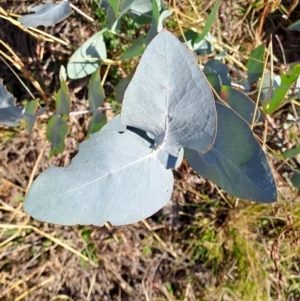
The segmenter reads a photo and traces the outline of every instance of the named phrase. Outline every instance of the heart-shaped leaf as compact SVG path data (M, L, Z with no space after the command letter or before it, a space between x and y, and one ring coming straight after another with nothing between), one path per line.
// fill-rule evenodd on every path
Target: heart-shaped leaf
M123 225L133 223L143 219L153 214L161 208L169 201L173 188L173 178L172 171L166 169L159 161L151 143L133 131L127 130L123 133L119 133L113 130L109 130L109 124L100 131L91 135L89 139L80 144L79 152L67 168L51 167L39 176L33 184L27 194L24 205L24 210L34 217L43 221L66 225L83 224L92 224L101 226L107 221L114 225ZM95 165L95 156L98 161Z
M190 166L201 175L219 186L229 193L236 197L253 201L267 203L277 201L277 192L275 182L264 153L254 136L248 124L231 109L220 103L216 103L218 118L218 127L216 139L212 149L205 154L200 154L193 150L186 150L186 156Z
M155 37L146 49L131 82L127 88L124 97L121 118L123 124L139 128L153 135L156 145L164 149L172 156L177 157L181 147L187 147L202 152L208 151L213 146L216 130L216 114L214 100L209 84L198 66L191 52L172 34L164 30Z
M35 6L30 9L30 12L34 12L34 14L25 15L18 18L18 21L22 23L24 27L38 27L39 25L46 26L52 26L62 21L68 17L72 13L69 1L64 0L58 4L55 4L51 2Z

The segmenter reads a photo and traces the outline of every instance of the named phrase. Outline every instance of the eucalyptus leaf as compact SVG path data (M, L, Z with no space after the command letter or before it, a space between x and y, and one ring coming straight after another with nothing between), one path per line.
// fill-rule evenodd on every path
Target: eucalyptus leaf
M105 96L101 82L101 79L99 70L97 70L90 76L88 86L88 98L90 109L94 111L99 109L98 108L104 103Z
M293 173L291 179L290 179L292 184L295 188L300 189L300 172L295 170L293 170Z
M67 66L67 71L69 78L73 79L77 79L82 78L93 73L98 69L100 65L102 60L107 58L106 46L103 39L103 33L108 29L104 29L97 33L90 38L78 49L75 52L72 56Z
M36 179L26 195L24 206L24 210L37 219L47 222L65 225L84 224L91 224L101 226L108 221L113 225L125 225L142 220L153 214L165 205L170 199L173 188L173 175L171 169L165 169L158 159L149 142L130 130L120 133L113 131L102 130L91 135L89 139L80 144L79 151L70 165L66 168L52 166L43 173ZM94 164L96 159L98 163Z
M286 29L290 30L300 30L300 19L298 20L292 24Z
M214 99L208 83L189 50L172 34L167 31L163 30L154 38L145 51L134 75L125 93L121 115L121 122L125 125L129 125L143 130L153 135L156 144L167 151L171 156L178 157L180 148L187 147L202 152L208 151L213 146L216 130L216 117Z
M252 124L254 112L256 112L256 114L254 122L258 122L264 120L261 113L259 108L255 108L255 104L247 95L232 87L224 86L222 86L221 89L220 96L222 100L223 100L238 114L249 124Z
M253 50L246 65L247 69L248 77L248 83L250 87L252 83L254 83L262 76L264 68L264 60L265 46L262 44Z
M208 67L205 67L203 70L203 72L206 78L217 94L220 94L221 90L221 79L220 77L215 71Z
M207 67L211 68L210 69L215 71L219 76L222 84L224 86L231 86L231 80L228 76L229 71L229 67L221 62L221 61L215 59L211 59L203 66Z
M213 38L211 34L209 33L202 39L198 42L195 41L197 41L200 34L199 34L194 31L190 29L185 32L185 41L181 36L180 39L183 42L187 41L186 45L187 45L189 49L193 51L198 55L206 55L210 54L214 52Z
M126 77L121 79L115 87L115 98L117 102L122 103L125 91L131 80L133 76L135 70L134 70Z
M19 122L23 115L23 112L22 114L23 109L22 108L16 107L15 103L16 101L12 94L8 92L6 88L3 84L2 78L1 80L0 78L0 123L1 123L8 126L18 126Z
M297 146L297 147L287 150L282 154L283 158L287 159L288 158L292 158L296 156L300 153L300 146Z
M59 116L57 115L53 115L50 119L47 126L47 138L51 143L51 150L49 156L50 157L57 154L62 153L65 147L64 140L68 131L68 126L66 121Z
M36 101L31 101L26 105L25 112L23 117L25 121L27 129L30 135L31 132L34 126L35 121L37 116L36 111L38 107L38 100L34 100Z
M56 113L59 115L68 115L70 111L70 102L71 104L70 96L69 94L67 85L65 81L63 80L60 81L60 86L61 86L56 96Z
M152 10L152 1L150 0L134 0L134 1L131 6L130 9L132 12L138 15L142 15L148 12L151 12Z
M102 85L101 84L101 79L100 75L99 70L96 70L90 77L88 87L88 98L90 109L91 109L93 114L88 129L88 137L90 136L89 135L98 131L106 124L106 118L104 114L100 111L97 109L103 104L105 97L105 96Z
M136 39L134 40L132 44L124 53L121 58L121 60L128 60L140 55L143 53L146 47L146 38L142 35L141 35Z
M18 18L18 21L22 23L24 27L38 27L39 25L46 26L52 26L62 21L68 17L71 13L70 1L64 0L57 4L50 2L32 7L29 11L35 13L33 14L25 15Z
M89 123L87 137L88 137L92 134L98 132L106 123L106 119L105 115L101 112L99 111L94 111L90 122Z
M218 118L218 128L215 142L211 150L205 154L201 154L193 150L186 149L185 154L189 163L194 170L204 177L208 179L232 195L236 197L253 201L265 203L273 202L277 200L277 194L276 185L265 155L258 142L255 138L248 124L238 115L231 109L220 103L216 103Z

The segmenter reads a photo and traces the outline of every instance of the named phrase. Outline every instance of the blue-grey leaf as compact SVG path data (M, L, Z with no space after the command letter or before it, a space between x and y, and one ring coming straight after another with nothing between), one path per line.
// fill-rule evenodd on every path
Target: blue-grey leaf
M214 50L213 42L213 38L211 34L209 33L205 36L206 37L198 42L195 42L200 35L194 31L190 29L184 33L188 48L193 51L198 55L206 55L211 54ZM185 40L181 36L180 39L183 43Z
M118 114L104 126L101 130L102 131L116 131L120 133L122 133L126 131L127 127L121 123L120 116L120 114Z
M265 155L258 142L255 138L248 124L231 109L220 103L216 103L218 118L218 127L216 139L212 149L204 155L192 150L186 150L185 154L189 163L193 169L203 176L219 186L232 195L239 198L246 199L257 202L269 203L277 200L277 194L276 185Z
M218 74L221 80L222 85L227 86L231 86L231 80L228 76L229 71L229 67L220 61L216 59L212 59L208 61L204 66L209 68L214 71Z
M219 75L213 70L208 67L205 67L203 70L203 72L206 78L217 94L220 94L221 90L221 80Z
M146 13L151 11L152 9L152 1L150 0L135 0L131 5L130 10L134 13L138 15L142 15Z
M67 66L67 71L69 78L74 79L79 79L91 74L97 70L100 65L102 60L107 58L106 46L103 39L103 33L108 29L104 29L97 33L90 38L78 49L75 52L72 56Z
M52 166L44 172L36 179L25 197L24 210L33 217L42 221L65 225L84 224L91 224L101 226L108 221L114 225L124 225L139 221L152 215L164 206L170 199L173 188L173 175L171 170L167 170L158 160L156 151L151 147L150 143L132 131L128 130L123 133L102 130L91 135L89 139L80 144L78 153L68 168L56 167Z
M202 152L208 151L213 146L216 130L216 115L214 99L208 83L190 51L172 34L164 29L155 37L146 49L131 82L127 88L124 97L121 118L123 124L139 128L153 135L157 146L167 151L171 155L177 158L180 148L187 147Z
M183 149L180 150L179 153L178 157L175 157L167 153L167 151L163 149L158 149L158 151L157 156L159 160L163 165L166 169L175 168L179 167L181 165L183 158Z
M290 25L287 29L290 30L300 30L300 19Z
M164 21L173 14L173 11L167 10L165 10L161 12L158 20L157 28L157 32L160 32L163 28Z
M18 18L18 21L22 23L24 27L38 27L39 25L46 26L52 26L62 21L68 17L71 13L71 9L69 1L64 0L58 4L55 4L51 2L35 6L30 9L30 12L36 12L33 14L25 15Z
M3 84L3 82L1 78L0 80L0 123L1 123L8 126L18 126L19 122L23 115L22 111L23 109L15 106L15 99L12 94L8 92Z
M254 112L256 113L255 119L254 122L263 122L264 120L263 116L259 108L255 109L256 105L247 95L236 89L232 87L226 86L222 86L221 88L220 95L221 99L227 103L231 108L245 120L248 124L252 124Z

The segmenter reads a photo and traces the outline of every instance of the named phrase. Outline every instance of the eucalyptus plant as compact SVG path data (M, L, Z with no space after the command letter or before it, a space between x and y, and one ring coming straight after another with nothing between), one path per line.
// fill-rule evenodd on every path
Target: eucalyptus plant
M38 176L27 193L23 209L36 219L48 222L65 225L90 224L101 226L108 221L114 225L123 225L136 222L152 215L168 202L172 194L174 180L172 170L181 164L184 152L190 164L195 170L233 195L237 197L259 202L274 202L277 198L276 185L264 153L254 136L247 122L229 107L215 100L209 84L199 67L192 53L170 32L162 30L150 43L143 54L136 71L125 92L121 114L116 116L99 131L93 134L85 141L80 144L78 153L68 167L51 167Z

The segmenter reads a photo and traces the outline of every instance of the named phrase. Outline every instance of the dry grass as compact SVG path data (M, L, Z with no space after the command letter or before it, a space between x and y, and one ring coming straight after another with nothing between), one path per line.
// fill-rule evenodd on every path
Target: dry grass
M45 141L45 124L43 118L37 123L33 132L30 146L24 125L14 129L0 127L0 300L71 300L78 301L139 300L152 301L165 300L170 301L181 300L188 301L201 300L216 301L281 300L300 301L300 258L300 201L297 191L287 184L281 161L270 152L268 157L278 185L279 201L272 205L257 204L235 199L218 191L211 183L196 175L185 165L174 172L176 179L174 192L170 204L159 213L143 222L125 227L112 227L108 225L102 228L90 226L62 227L39 222L30 218L22 209L24 193L31 179L52 164L67 166L76 152L76 143L84 138L87 130L88 116L72 117L69 121L72 134L67 137L65 152L48 161L49 146ZM222 1L220 14L211 33L216 37L215 49L229 51L226 62L233 71L239 69L242 75L246 70L245 63L252 49L262 42L269 42L270 33L276 34L283 24L272 17L284 9L297 18L296 1L290 1L286 4L282 1ZM185 1L175 4L170 2L174 15L172 26L176 32L192 27L196 29L203 26L208 13L214 1ZM265 149L274 148L278 140L288 142L289 133L282 126L290 107L284 107L270 118L272 125L266 124L265 129L255 129L259 136L265 133ZM277 52L276 44L270 59L279 72L282 68L282 52ZM83 110L87 107L83 96L80 100L77 94L73 99L73 110ZM55 46L54 53L68 53L71 47ZM281 43L292 53L291 45L284 35ZM299 50L300 44L295 33L294 46ZM111 68L107 81L112 80L115 69ZM125 74L127 67L122 65L118 71ZM75 83L83 89L86 82ZM57 32L52 32L56 38L63 37ZM21 76L28 80L27 74L21 72ZM284 54L290 60L296 57Z

